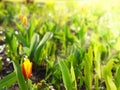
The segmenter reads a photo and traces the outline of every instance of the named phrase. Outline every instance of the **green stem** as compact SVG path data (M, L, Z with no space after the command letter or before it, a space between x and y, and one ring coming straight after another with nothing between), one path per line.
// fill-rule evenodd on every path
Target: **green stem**
M27 90L29 90L28 81L28 79L26 79L26 82Z

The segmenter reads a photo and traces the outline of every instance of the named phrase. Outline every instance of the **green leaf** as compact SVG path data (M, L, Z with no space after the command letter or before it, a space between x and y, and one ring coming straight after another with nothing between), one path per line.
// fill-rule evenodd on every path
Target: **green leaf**
M118 89L119 88L120 90L120 65L115 75L115 83Z
M28 47L29 46L26 40L22 35L20 32L19 34L15 35L19 42L23 44L24 46Z
M94 54L95 58L94 56L95 69L99 79L100 77L101 79L101 71L100 62L101 60L100 59L101 53L100 48L101 50L100 44L96 44L95 42L94 47Z
M24 35L25 31L22 25L21 25L17 23L16 24L16 25L19 31Z
M14 33L14 30L12 28L8 28L10 29L5 32L5 36L6 38L5 39L6 43L10 45L13 33Z
M59 60L58 61L62 74L63 81L65 86L66 90L73 90L72 87L72 82L70 73L68 68L64 62L65 61Z
M32 82L29 78L27 82L28 82L28 88L29 90L33 90L32 86Z
M23 54L27 54L25 55L29 56L30 50L31 49L27 47L23 47ZM30 58L30 60L31 60L31 59Z
M95 83L95 90L99 90L99 80L98 82L99 78L98 80L98 75L95 75L94 79Z
M17 81L17 78L15 72L13 72L11 73L5 77L1 80L0 81L0 90L4 87L7 87L8 88L12 85Z
M111 77L107 76L106 78L107 82L107 90L117 90L116 86Z
M11 50L11 52L16 53L17 51L18 43L16 37L14 35L14 31L11 27L8 32L7 30L5 33L6 40L5 38L6 44L8 44Z
M33 60L35 51L37 47L37 46L39 43L39 35L38 34L34 34L31 40L30 49L30 54L29 52L30 60Z
M73 90L77 90L77 86L75 74L73 65L71 63L71 77L73 86Z
M90 47L88 51L88 53L86 53L84 63L84 72L85 76L84 79L86 87L86 90L92 90L92 72L93 74L92 69L92 67L93 63L92 65L93 55L92 48Z
M23 76L20 64L19 65L18 61L13 61L13 63L15 71L18 81L18 83L20 90L27 90L25 80Z
M81 40L81 45L84 45L85 39L85 35L88 27L87 26L86 27L84 23L81 27L81 28L78 34L78 38Z
M35 23L35 19L32 17L31 16L30 25L30 26L27 33L28 35L29 41L30 41L36 29Z
M117 90L117 88L113 80L112 73L111 71L115 60L113 59L114 60L109 60L109 62L107 64L103 69L103 75L107 89L108 90Z
M46 33L39 44L37 48L37 49L41 46L45 44L51 37L52 39L53 33L49 32L46 32Z
M17 51L18 43L16 38L13 34L11 42L11 46L12 52L16 53Z
M38 45L36 50L34 54L35 56L35 62L37 63L39 59L41 52L42 49L46 42L51 38L52 38L53 33L49 32L47 32L42 39Z

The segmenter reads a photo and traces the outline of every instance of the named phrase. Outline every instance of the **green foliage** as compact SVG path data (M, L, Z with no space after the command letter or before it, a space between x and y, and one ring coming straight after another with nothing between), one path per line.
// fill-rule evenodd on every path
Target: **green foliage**
M112 78L112 74L111 69L112 71L113 65L115 60L110 60L107 64L103 69L103 76L106 84L107 90L114 90L112 89L117 90L117 88Z
M19 86L20 90L27 90L26 83L25 85L25 80L22 73L21 67L18 62L19 61L13 61L13 63L15 71L17 78L17 79Z
M1 80L0 81L0 90L2 89L3 90L2 88L4 87L8 87L7 88L14 84L17 80L16 74L17 73L13 72L12 73L8 75Z
M120 82L119 84L120 76L120 66L119 66L116 72L115 77L115 83L118 90L120 89Z
M66 62L61 61L63 60L58 60L59 65L62 73L63 80L66 90L73 90L72 83L71 75L68 68L65 63ZM73 77L73 79L74 79L74 78Z
M100 59L101 54L101 48L100 44L94 44L94 59L95 67L95 71L99 78L101 78L101 70L100 72L101 69L100 64L101 60L100 62L101 58Z
M84 72L85 78L84 76L84 81L86 85L86 89L88 90L92 90L92 81L93 71L93 67L92 69L93 65L92 67L93 59L93 52L91 46L88 50L88 53L86 53L84 63Z
M77 86L75 74L73 65L71 63L71 70L70 68L71 74L71 76L73 88L71 89L76 90L77 90Z
M16 54L18 45L18 43L14 34L14 31L11 27L9 30L5 32L6 40L6 42L8 46L12 53Z
M52 33L48 32L47 32L39 43L34 54L35 56L35 63L37 63L39 59L39 57L42 52L41 51L46 42L52 37Z
M89 1L70 1L72 2L60 1L64 3L59 5L58 1L52 2L39 3L27 4L9 3L0 2L0 31L2 27L5 35L6 52L5 52L12 62L14 67L14 72L10 74L0 81L0 89L6 89L13 84L17 82L21 90L26 90L27 88L26 84L28 84L30 90L34 90L41 89L45 90L49 88L52 84L55 89L60 90L64 88L67 90L80 90L84 89L89 90L95 89L94 90L104 89L111 90L120 90L120 83L119 85L120 78L120 67L119 62L120 56L119 52L120 40L119 34L120 36L119 9L120 7L118 1L115 1L115 3L111 3L111 1L98 1L94 2L94 0L89 3ZM35 83L31 80L25 80L22 74L21 67L23 60L24 56L27 56L34 65L33 70L40 70L40 77L41 73L45 73L44 78L39 79L44 79L48 82L44 83L43 88L40 82ZM24 25L24 17L26 17L27 22ZM39 68L44 66L45 70L42 72L41 68ZM108 5L113 5L109 9L105 6L110 6ZM2 60L0 60L0 67L2 67ZM6 82L7 78L10 83ZM4 68L0 68L1 70Z

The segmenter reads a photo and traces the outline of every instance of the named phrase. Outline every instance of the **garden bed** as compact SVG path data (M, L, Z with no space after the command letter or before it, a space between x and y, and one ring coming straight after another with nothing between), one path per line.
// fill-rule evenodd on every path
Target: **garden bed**
M89 1L73 1L69 2L65 1L57 1L33 2L28 3L22 2L8 2L6 1L0 2L0 90L62 90L119 90L120 86L119 82L120 80L119 76L120 70L120 27L119 4L117 0L113 4L112 0L106 1L102 0L98 1L91 0Z

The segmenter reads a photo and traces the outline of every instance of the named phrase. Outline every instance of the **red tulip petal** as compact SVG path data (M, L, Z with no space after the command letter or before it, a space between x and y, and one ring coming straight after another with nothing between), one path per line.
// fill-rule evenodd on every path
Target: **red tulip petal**
M26 71L25 72L24 62L22 65L22 71L25 78L27 78Z

